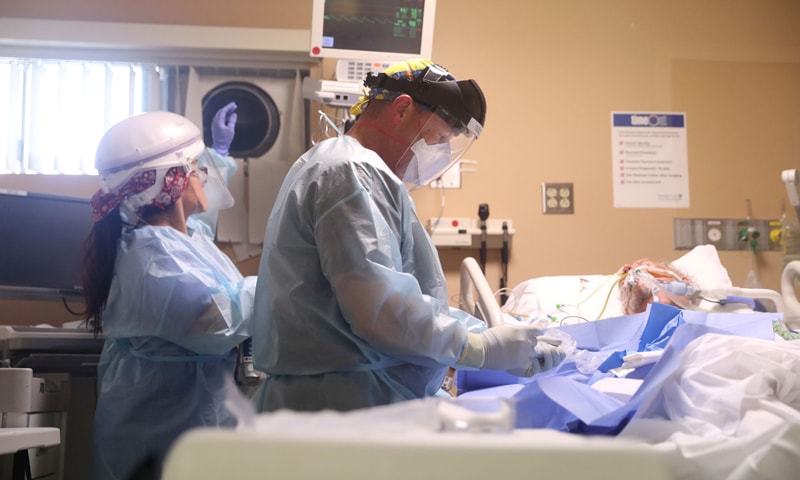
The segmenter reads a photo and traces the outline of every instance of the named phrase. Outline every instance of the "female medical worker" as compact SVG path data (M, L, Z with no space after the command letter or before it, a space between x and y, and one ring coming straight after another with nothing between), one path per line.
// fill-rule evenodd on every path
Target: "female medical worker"
M427 60L415 60L391 66L385 73L367 76L368 95L352 110L359 118L347 134L321 142L297 160L286 176L266 228L256 296L253 339L256 368L270 375L254 397L257 408L265 412L285 408L310 411L326 409L347 410L437 395L449 367L502 370L526 376L558 364L563 357L560 349L536 340L540 332L529 326L484 328L479 320L449 306L445 280L436 249L417 217L406 184L425 185L453 164L479 135L485 120L486 102L475 80L456 81L445 69Z
M200 130L186 118L170 112L148 112L128 118L111 127L102 138L96 152L96 166L101 176L101 189L92 197L94 227L88 239L84 266L85 292L89 319L104 335L105 343L98 368L98 398L94 421L92 464L92 479L158 478L167 449L179 435L190 428L204 426L233 426L236 421L223 405L229 379L235 371L237 345L249 337L255 277L244 278L232 262L213 242L214 225L202 224L201 212L230 207L233 201L219 167L235 168L232 158L223 158L233 137L235 104L229 104L216 114L212 128L215 143L214 150L205 148Z

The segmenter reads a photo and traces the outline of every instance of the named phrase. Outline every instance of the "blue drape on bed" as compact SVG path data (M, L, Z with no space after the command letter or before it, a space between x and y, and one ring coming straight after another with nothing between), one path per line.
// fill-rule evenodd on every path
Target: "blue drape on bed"
M642 403L678 366L677 357L685 345L707 333L718 333L770 340L774 339L773 322L781 320L781 315L774 313L712 313L683 310L655 302L644 313L560 327L556 329L570 336L575 343L575 347L560 366L553 370L528 378L515 377L503 372L479 371L462 371L457 374L457 385L462 396L499 396L515 398L517 408L516 428L547 428L576 433L614 435L621 431ZM616 375L612 370L622 365L624 356L636 352L663 350L662 356L656 363L638 368L624 378L643 380L636 393L626 402L592 387L599 380Z

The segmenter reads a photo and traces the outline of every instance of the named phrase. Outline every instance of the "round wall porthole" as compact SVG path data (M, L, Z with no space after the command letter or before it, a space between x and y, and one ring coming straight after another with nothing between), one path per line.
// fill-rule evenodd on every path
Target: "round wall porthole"
M237 119L234 138L230 148L230 156L237 158L249 158L260 157L270 150L277 138L280 128L280 119L277 107L270 95L255 84L239 81L229 81L221 84L211 90L203 97L202 104L203 127L204 141L207 146L211 146L212 142L211 126L213 117L218 110L232 101L237 104Z

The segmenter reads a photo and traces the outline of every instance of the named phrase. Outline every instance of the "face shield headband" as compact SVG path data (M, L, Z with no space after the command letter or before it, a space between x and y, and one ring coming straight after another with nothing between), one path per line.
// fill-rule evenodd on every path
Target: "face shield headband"
M430 108L434 112L441 107L451 117L459 121L461 125L470 130L476 139L479 136L485 123L486 105L485 98L477 83L473 80L456 81L443 67L436 65L430 65L423 70L413 81L398 79L383 73L376 75L370 72L363 83L368 88L408 94L415 101Z

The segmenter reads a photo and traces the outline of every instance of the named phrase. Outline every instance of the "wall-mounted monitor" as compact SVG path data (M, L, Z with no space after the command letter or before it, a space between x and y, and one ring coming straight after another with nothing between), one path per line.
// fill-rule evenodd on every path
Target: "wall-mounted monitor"
M341 59L380 61L397 61L413 58L431 58L436 0L313 0L310 56Z
M0 190L0 298L24 299L44 297L48 299L57 300L67 297L80 297L82 293L80 270L83 257L83 244L93 225L90 202L86 199L27 192Z

